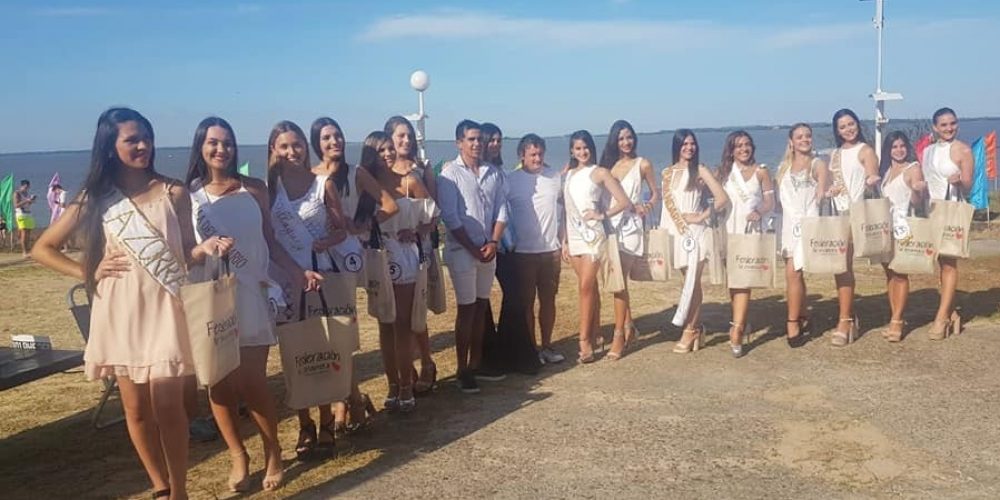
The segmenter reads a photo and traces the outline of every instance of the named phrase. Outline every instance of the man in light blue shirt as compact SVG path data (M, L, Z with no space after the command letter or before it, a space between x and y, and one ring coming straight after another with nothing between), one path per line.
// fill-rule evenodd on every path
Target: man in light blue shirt
M496 265L495 259L498 243L506 224L507 216L505 178L499 168L481 162L480 125L470 120L463 120L456 128L456 142L460 155L444 166L437 181L438 201L442 219L448 231L444 256L452 281L458 306L455 329L458 364L458 381L461 391L468 393L480 392L476 380L499 380L503 378L502 373L487 372L480 369L485 318Z

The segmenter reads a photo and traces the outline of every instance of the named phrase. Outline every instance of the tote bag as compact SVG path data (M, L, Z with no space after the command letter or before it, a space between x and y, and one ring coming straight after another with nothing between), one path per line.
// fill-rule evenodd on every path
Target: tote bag
M880 197L876 193L866 190L865 199L854 202L850 206L849 214L852 237L856 256L869 258L876 262L883 262L891 259L893 251L891 205L889 199Z
M948 257L969 258L969 235L974 207L965 201L960 192L955 193L949 184L945 200L931 200L931 207L930 218L934 223L937 231L941 232L941 239L939 249L939 255Z
M888 265L890 269L901 274L934 274L941 235L932 219L914 216L912 206L909 216L905 218L906 229L898 228L894 231L900 237L894 240L894 254Z
M847 271L847 255L851 237L850 220L848 216L840 215L830 199L826 199L820 203L820 216L808 216L802 218L801 227L803 251L803 270L808 273L821 274L840 274ZM828 215L823 215L825 207Z
M229 272L229 259L216 257L207 258L206 269L215 269L214 277L207 281L183 285L178 290L184 309L192 351L195 371L198 381L201 385L210 387L215 385L240 365L239 336L239 323L236 306L236 277Z
M759 221L756 225L748 221L743 234L727 234L726 273L729 289L768 288L772 286L776 265L776 239L773 233L761 233Z

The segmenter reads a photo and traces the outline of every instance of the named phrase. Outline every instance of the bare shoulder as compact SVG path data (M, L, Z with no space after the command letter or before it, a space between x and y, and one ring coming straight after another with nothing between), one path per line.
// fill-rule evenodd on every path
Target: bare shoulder
M971 154L971 147L964 142L959 140L954 140L952 147L952 152L962 154Z
M643 157L640 162L640 171L644 174L653 173L653 166L651 162L647 158Z
M163 184L171 200L175 203L184 200L189 200L189 191L180 180L165 176L161 176L160 180Z

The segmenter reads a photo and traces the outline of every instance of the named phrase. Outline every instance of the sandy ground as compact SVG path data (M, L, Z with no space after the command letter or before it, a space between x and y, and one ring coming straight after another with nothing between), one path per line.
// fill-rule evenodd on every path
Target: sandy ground
M977 258L964 263L959 303L969 326L964 334L938 343L927 340L924 326L931 320L937 299L934 276L914 277L908 320L913 331L901 344L888 345L877 332L888 320L881 270L859 265L857 306L865 335L848 349L833 348L827 334L792 352L781 338L785 310L780 290L760 291L752 304L751 321L757 333L748 356L734 361L727 348L728 304L724 289L707 287L705 323L710 333L707 348L684 356L669 352L680 331L668 325L680 283L633 285L633 306L642 335L638 345L619 362L603 360L583 367L569 362L547 367L537 376L510 375L506 381L483 385L482 395L464 396L454 387L453 312L431 318L432 342L444 382L432 397L419 400L417 412L404 418L380 414L371 434L338 439L338 458L322 463L296 464L292 450L298 428L291 411L282 409L280 428L289 481L276 493L253 492L252 497L349 498L423 497L664 498L995 498L1000 496L1000 365L996 361L1000 352L1000 243L977 241ZM86 497L91 498L147 497L148 485L122 425L94 431L88 419L101 390L75 370L0 393L0 490L4 498ZM71 281L7 254L0 256L0 338L21 332L51 335L57 348L82 348L83 343L64 304ZM227 498L228 454L222 441L192 445L189 484L192 498ZM379 406L385 391L373 322L364 318L359 363L365 389ZM575 276L564 268L556 332L559 351L575 360ZM808 279L817 332L833 327L836 310L829 277ZM283 396L277 353L271 353L271 386L278 400ZM259 440L248 440L256 481L262 465ZM605 301L603 334L610 338L610 301ZM249 420L243 423L246 436L254 432ZM121 408L112 401L110 415Z

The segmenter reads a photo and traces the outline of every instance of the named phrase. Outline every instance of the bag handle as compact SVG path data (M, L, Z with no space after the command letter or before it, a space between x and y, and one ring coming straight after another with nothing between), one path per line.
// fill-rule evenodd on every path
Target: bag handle
M863 199L867 200L872 199L880 199L884 197L882 192L880 183L876 183L875 185L871 186L866 186L863 195Z
M376 219L372 217L370 225L370 233L368 243L368 247L372 249L384 249L384 243L380 227Z
M756 233L759 234L763 234L762 225L762 220L752 221L748 220L745 226L744 230L744 234L752 234Z
M839 216L840 214L838 210L833 202L832 198L823 198L819 205L819 216ZM826 215L824 215L824 208L826 208Z
M952 201L967 202L966 199L960 188L955 190L956 194L953 195L953 185L950 183L947 184L946 194L945 201Z
M925 197L920 205L914 205L911 201L908 205L907 216L912 217L927 218L929 210L928 209L928 202Z
M306 305L306 291L302 290L300 293L299 310L299 321L302 321L306 319L306 313L305 309ZM322 285L316 291L320 298L322 310L324 316L330 316L330 310L324 295L322 292ZM312 250L311 254L312 264L312 270L319 273L318 268L316 252ZM336 263L331 259L335 272L340 272L336 268Z
M231 276L230 259L228 254L219 256L217 248L206 259L205 265L206 269L211 269L213 272L211 276L212 281L217 280L224 276Z

